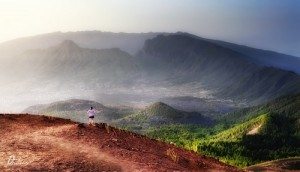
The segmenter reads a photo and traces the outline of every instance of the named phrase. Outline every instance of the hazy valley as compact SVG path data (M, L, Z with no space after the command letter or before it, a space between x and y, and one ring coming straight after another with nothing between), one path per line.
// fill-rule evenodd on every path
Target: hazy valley
M163 98L188 96L207 99L209 101L219 101L225 109L248 106L252 104L258 104L286 94L299 92L300 78L296 73L267 66L265 62L259 64L248 59L251 54L247 55L208 40L184 33L180 33L159 35L154 33L142 34L109 33L94 32L55 33L20 39L0 44L0 48L2 64L0 78L2 82L1 89L3 100L2 108L4 112L14 104L14 109L20 111L31 105L45 103L73 98L84 99L91 99L109 105L128 105L138 107L144 107ZM17 95L28 104L23 104L12 98ZM183 110L191 110L190 106ZM105 44L108 40L111 44Z

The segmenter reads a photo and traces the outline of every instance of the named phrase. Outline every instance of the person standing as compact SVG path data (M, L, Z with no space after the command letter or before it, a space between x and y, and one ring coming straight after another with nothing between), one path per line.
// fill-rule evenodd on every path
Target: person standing
M91 108L87 111L87 113L89 120L88 122L89 126L90 124L94 125L94 118L96 114L96 112L94 108L93 107L89 107Z

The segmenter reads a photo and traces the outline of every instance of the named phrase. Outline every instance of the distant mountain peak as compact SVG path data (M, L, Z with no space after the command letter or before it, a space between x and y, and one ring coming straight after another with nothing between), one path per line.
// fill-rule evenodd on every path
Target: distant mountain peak
M70 40L64 40L64 41L60 43L57 47L61 48L59 49L70 50L74 50L82 48L78 46L74 41Z
M167 116L176 116L182 114L176 109L175 109L172 107L164 103L160 102L155 102L157 103L154 103L147 107L144 111L145 112L146 112L152 115Z
M168 105L162 102L156 102L152 104L147 108L149 109L162 107L171 108L173 108Z

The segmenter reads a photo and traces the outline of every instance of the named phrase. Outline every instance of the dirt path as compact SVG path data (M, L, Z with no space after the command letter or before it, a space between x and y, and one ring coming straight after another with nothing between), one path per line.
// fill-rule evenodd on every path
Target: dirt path
M293 172L300 171L300 157L295 157L293 158L288 158L271 161L266 162L254 165L246 168L246 170L251 172L260 171L277 172Z
M254 135L258 133L260 128L262 127L262 124L259 125L250 130L247 134L248 135Z

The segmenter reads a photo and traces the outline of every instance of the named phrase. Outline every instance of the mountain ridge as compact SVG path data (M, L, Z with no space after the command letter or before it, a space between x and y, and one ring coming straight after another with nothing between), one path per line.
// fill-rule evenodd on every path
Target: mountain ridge
M40 94L57 90L68 90L68 97L64 96L58 99L66 99L70 97L86 98L87 94L99 99L104 95L104 100L108 100L116 94L124 96L113 100L113 103L119 103L124 99L134 97L130 102L139 103L135 98L142 97L138 100L148 103L156 101L164 97L179 96L179 92L174 91L180 89L182 95L198 97L209 97L228 101L247 106L262 103L280 96L300 92L300 76L295 73L271 67L264 67L247 60L243 54L217 44L204 40L192 35L172 34L163 34L147 40L143 49L134 56L119 48L101 49L81 48L77 39L67 43L44 49L29 50L0 64L0 77L5 83L9 83L9 88L0 89L5 90L23 85L18 94L26 95L25 87L32 89L33 93ZM56 93L63 95L65 91ZM171 88L165 92L164 88ZM8 90L2 94L7 94Z
M79 43L80 46L87 48L95 49L114 48L119 48L133 55L141 49L145 41L154 37L161 34L169 35L180 34L189 36L193 36L195 38L209 41L231 49L240 52L244 53L244 55L249 56L253 59L258 59L258 57L262 57L266 63L261 63L261 65L269 65L287 70L298 71L296 63L299 65L300 61L300 57L290 55L286 55L275 51L268 50L264 50L257 48L251 48L250 46L233 43L212 39L210 39L190 34L185 32L167 33L159 32L137 33L120 33L97 31L80 31L76 32L55 32L26 37L19 38L12 40L7 41L0 43L0 49L1 55L5 55L10 56L11 53L15 55L19 54L29 49L34 49L45 48L57 45L64 40L72 40ZM269 59L290 59L294 62L287 65L284 65L284 61L273 63ZM289 69L288 65L293 65L293 67ZM132 42L133 44L129 43Z
M12 60L18 59L14 66L15 70L25 68L26 72L21 71L21 75L23 74L28 75L28 73L35 75L38 73L40 77L50 77L50 79L54 79L54 84L58 80L68 79L67 85L71 79L74 82L82 83L83 81L90 80L95 84L100 80L105 80L108 82L128 82L129 78L133 78L136 76L138 68L132 57L128 53L117 48L105 49L91 49L79 47L74 41L66 40L55 46L44 49L29 50Z
M244 54L247 60L251 60L250 61L262 66L273 67L289 71L293 71L299 75L300 73L299 69L300 63L300 57L282 53L283 52L278 52L266 49L256 48L246 45L228 42L229 41L224 41L215 39L211 39L205 38L185 32L176 32L179 34L185 35L198 39L207 41L213 43L217 44L223 47L228 48L237 52ZM285 60L289 61L288 65ZM289 67L291 65L294 67ZM274 60L276 60L275 64Z
M241 167L246 167L251 165L281 158L296 157L300 154L299 140L300 100L300 94L281 97L264 104L253 107L246 108L225 114L215 121L216 125L212 127L208 128L192 125L167 125L158 127L148 131L147 135L154 138L161 139L170 143L174 143L179 146L202 153L209 156L216 157L227 163ZM291 166L291 170L299 170L298 166ZM281 171L285 171L285 167L281 167ZM297 160L293 163L300 164ZM252 165L248 168L252 170Z
M143 68L153 71L152 74L154 76L158 73L164 75L168 78L176 78L174 81L175 83L181 80L184 82L199 81L206 85L206 87L215 89L220 91L215 95L221 95L224 97L228 97L240 99L247 99L251 101L261 102L265 99L275 98L285 94L300 92L300 76L293 72L286 71L270 67L259 66L252 62L244 58L243 54L231 50L207 41L197 39L191 36L188 37L184 35L160 35L150 40L147 40L144 47L139 56L145 61ZM159 66L156 65L157 61L159 62Z

